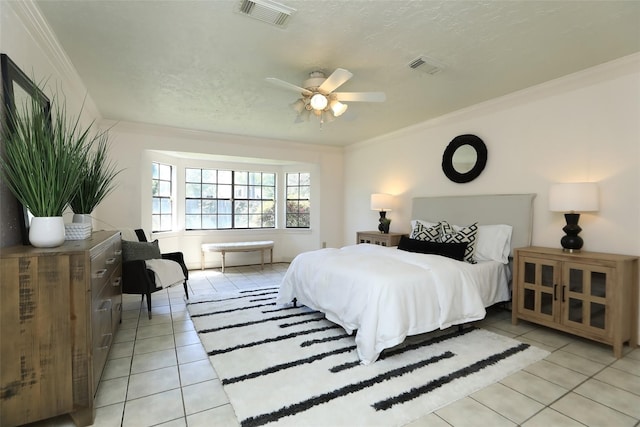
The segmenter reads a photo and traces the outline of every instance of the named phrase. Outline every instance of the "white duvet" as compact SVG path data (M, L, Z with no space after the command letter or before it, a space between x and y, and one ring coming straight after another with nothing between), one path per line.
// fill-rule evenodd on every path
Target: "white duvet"
M364 365L374 362L382 351L403 342L408 335L414 335L484 318L486 306L509 299L504 265L497 262L490 262L473 265L440 256L406 252L392 248L366 244L359 244L338 249L330 248L300 254L292 262L282 281L277 300L278 304L288 304L296 297L298 303L325 313L328 320L340 325L350 334L356 329L356 342L359 358Z

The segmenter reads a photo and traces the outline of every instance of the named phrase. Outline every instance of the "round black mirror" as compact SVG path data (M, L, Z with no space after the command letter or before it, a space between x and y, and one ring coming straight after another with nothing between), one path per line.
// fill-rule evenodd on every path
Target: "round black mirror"
M477 178L486 166L487 158L487 147L479 137L468 134L455 137L448 145L443 155L442 165L443 171L450 180L457 183L464 183L469 182Z

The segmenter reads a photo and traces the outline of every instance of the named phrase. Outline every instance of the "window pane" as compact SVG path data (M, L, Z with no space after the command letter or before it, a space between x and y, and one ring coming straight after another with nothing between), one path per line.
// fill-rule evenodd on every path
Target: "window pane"
M299 204L299 213L309 214L310 210L310 203L307 201L300 201Z
M159 179L159 164L157 163L152 163L152 179Z
M205 198L214 198L216 197L216 193L217 187L215 184L203 184L202 187L202 197Z
M249 215L249 227L254 228L261 228L262 226L262 215L260 214L258 215Z
M155 230L160 230L160 215L152 215L152 229Z
M201 216L199 215L185 215L185 227L188 229L200 229L201 227Z
M235 218L235 228L248 228L248 215L236 215Z
M247 186L239 185L235 185L234 188L234 198L247 198L248 192Z
M201 204L200 200L186 200L185 206L185 210L186 214L200 214L201 212Z
M166 181L160 181L159 184L159 194L157 195L164 197L170 197L171 195L171 183Z
M302 214L300 215L299 216L299 227L308 228L310 228L310 215L306 214Z
M217 213L217 201L213 200L202 200L202 213L205 214L213 214Z
M299 175L295 173L290 173L288 174L287 175L287 186L297 186L299 183Z
M232 193L231 194L232 189L232 185L218 185L218 198L225 199L231 199Z
M160 212L160 199L156 198L153 198L152 201L152 214L159 214Z
M227 200L218 200L218 213L221 214L228 214L230 215L232 211L231 206L231 201Z
M287 215L286 220L286 226L290 228L296 228L298 225L298 217L295 215Z
M218 229L222 229L231 228L231 215L219 215L218 218Z
M216 216L214 215L203 215L202 220L203 223L202 228L207 229L213 229L217 228L216 221Z
M288 187L287 190L287 199L298 199L299 197L299 187Z
M275 188L273 187L262 187L262 199L265 200L274 200L275 198Z
M248 172L235 172L235 184L238 185L244 185L248 184Z
M218 183L229 184L233 183L232 182L232 175L231 171L218 171Z
M301 186L300 189L300 193L299 198L304 199L310 199L310 187L306 186Z
M201 197L201 192L202 188L201 184L189 183L185 185L185 196L188 198L197 198Z
M171 181L172 177L171 170L171 166L167 165L162 165L161 163L160 168L160 179L163 180L167 181Z
M171 215L163 215L165 214L161 215L161 229L162 231L166 231L171 230L172 226L171 221Z
M258 185L262 184L262 174L260 173L251 172L250 174L249 172L249 181L248 183L252 185Z
M308 173L300 173L299 179L299 183L300 185L309 186L310 184L310 174Z
M260 186L249 186L248 189L248 198L251 199L261 199L262 197L262 187Z
M248 213L248 203L245 201L236 201L235 203L235 207L234 212L237 214L244 214Z
M166 214L171 214L172 212L172 208L170 199L166 199L164 198L159 200L161 200L160 208L163 215ZM164 218L163 221L165 220Z
M250 201L248 211L252 214L261 213L262 207L262 202L260 201Z
M193 169L187 168L185 171L185 177L187 182L201 182L201 170L199 169Z
M205 183L215 183L217 182L216 175L217 170L214 170L206 169L202 171L202 182Z
M275 174L273 173L263 173L262 176L262 181L263 185L268 186L275 186Z

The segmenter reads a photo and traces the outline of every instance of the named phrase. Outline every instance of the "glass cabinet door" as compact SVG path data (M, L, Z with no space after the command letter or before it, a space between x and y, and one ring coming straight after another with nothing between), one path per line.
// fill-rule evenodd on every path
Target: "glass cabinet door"
M608 334L609 326L607 321L606 302L607 295L610 291L610 285L614 271L610 268L566 262L563 269L563 283L561 293L561 297L565 305L562 316L562 322L567 325L584 329L585 327L595 332Z
M525 313L533 317L553 321L559 308L556 303L557 297L557 291L560 275L560 271L559 262L551 260L545 260L529 257L522 257L519 261L519 275L518 280L521 286L518 301L518 312Z

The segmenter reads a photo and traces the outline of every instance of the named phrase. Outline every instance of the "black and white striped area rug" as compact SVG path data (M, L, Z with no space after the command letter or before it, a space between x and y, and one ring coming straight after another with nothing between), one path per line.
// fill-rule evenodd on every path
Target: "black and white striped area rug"
M304 426L401 426L495 382L545 357L548 352L484 330L470 327L459 332L455 327L440 334L429 334L411 338L402 346L384 352L378 361L370 365L360 365L356 354L354 337L346 334L342 328L324 319L322 314L303 307L296 308L276 306L277 288L249 290L231 294L218 294L189 303L188 308L197 331L242 426L279 425Z

